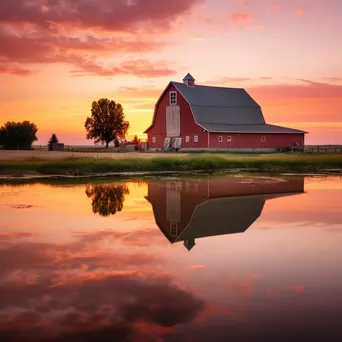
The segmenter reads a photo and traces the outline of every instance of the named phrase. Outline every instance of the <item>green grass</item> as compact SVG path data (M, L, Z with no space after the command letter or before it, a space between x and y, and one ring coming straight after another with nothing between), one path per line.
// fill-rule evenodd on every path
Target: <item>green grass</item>
M24 174L61 175L89 175L101 173L147 171L186 171L188 172L200 170L207 171L214 171L232 169L254 169L265 172L316 172L323 169L332 168L342 168L342 154L326 155L316 155L304 154L278 154L256 155L220 155L206 154L185 156L181 158L170 156L150 158L120 158L116 159L108 158L69 158L61 160L40 160L34 159L22 161L4 161L0 163L0 174L20 175Z

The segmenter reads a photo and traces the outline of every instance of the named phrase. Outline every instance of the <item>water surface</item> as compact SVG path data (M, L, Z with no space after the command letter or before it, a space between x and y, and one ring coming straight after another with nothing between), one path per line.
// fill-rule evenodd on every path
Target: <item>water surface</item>
M199 179L187 178L167 178L122 182L106 180L58 184L0 184L0 341L269 341L301 341L308 337L312 341L342 341L342 177L292 177L220 176Z

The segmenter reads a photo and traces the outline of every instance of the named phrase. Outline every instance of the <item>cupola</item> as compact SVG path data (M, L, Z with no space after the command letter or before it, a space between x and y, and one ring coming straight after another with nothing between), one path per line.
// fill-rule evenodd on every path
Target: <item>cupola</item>
M194 87L195 85L195 80L191 74L189 73L184 77L183 82L185 84L189 87Z

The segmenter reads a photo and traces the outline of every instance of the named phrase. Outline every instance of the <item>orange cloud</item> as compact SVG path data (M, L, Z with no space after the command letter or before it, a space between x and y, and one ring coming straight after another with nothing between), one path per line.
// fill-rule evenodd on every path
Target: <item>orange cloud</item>
M304 14L304 10L302 8L298 8L297 10L296 8L295 15L298 16L303 16Z
M189 267L190 269L199 270L207 268L206 267L206 265L190 265Z
M78 76L93 75L111 77L109 76L124 75L130 75L138 77L146 77L144 78L157 77L167 76L178 73L175 70L171 69L166 61L162 61L152 62L148 60L141 59L135 60L131 60L123 62L117 66L112 67L108 67L102 64L100 64L90 59L84 59L79 56L75 56L74 62L78 68L71 71L74 76Z
M252 13L248 12L236 12L234 13L233 13L229 16L232 21L235 22L247 22L251 21L254 17L254 15Z

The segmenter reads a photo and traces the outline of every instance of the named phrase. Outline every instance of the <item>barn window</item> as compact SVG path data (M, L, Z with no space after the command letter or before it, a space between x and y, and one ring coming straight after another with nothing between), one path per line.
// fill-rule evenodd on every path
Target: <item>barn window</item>
M178 236L177 235L177 223L170 223L170 235L174 237Z
M152 137L152 143L156 143L156 137L154 137L156 136Z
M261 136L261 141L263 144L266 140L265 136Z
M218 142L221 142L219 143L223 142L223 136L218 136Z
M232 140L232 136L228 136L227 139L228 142L231 142Z
M177 103L177 92L175 91L171 91L170 94L170 105L176 105Z
M198 141L198 136L196 134L194 137L194 142L197 143Z
M188 136L185 137L185 142L188 143L190 142L190 137Z

